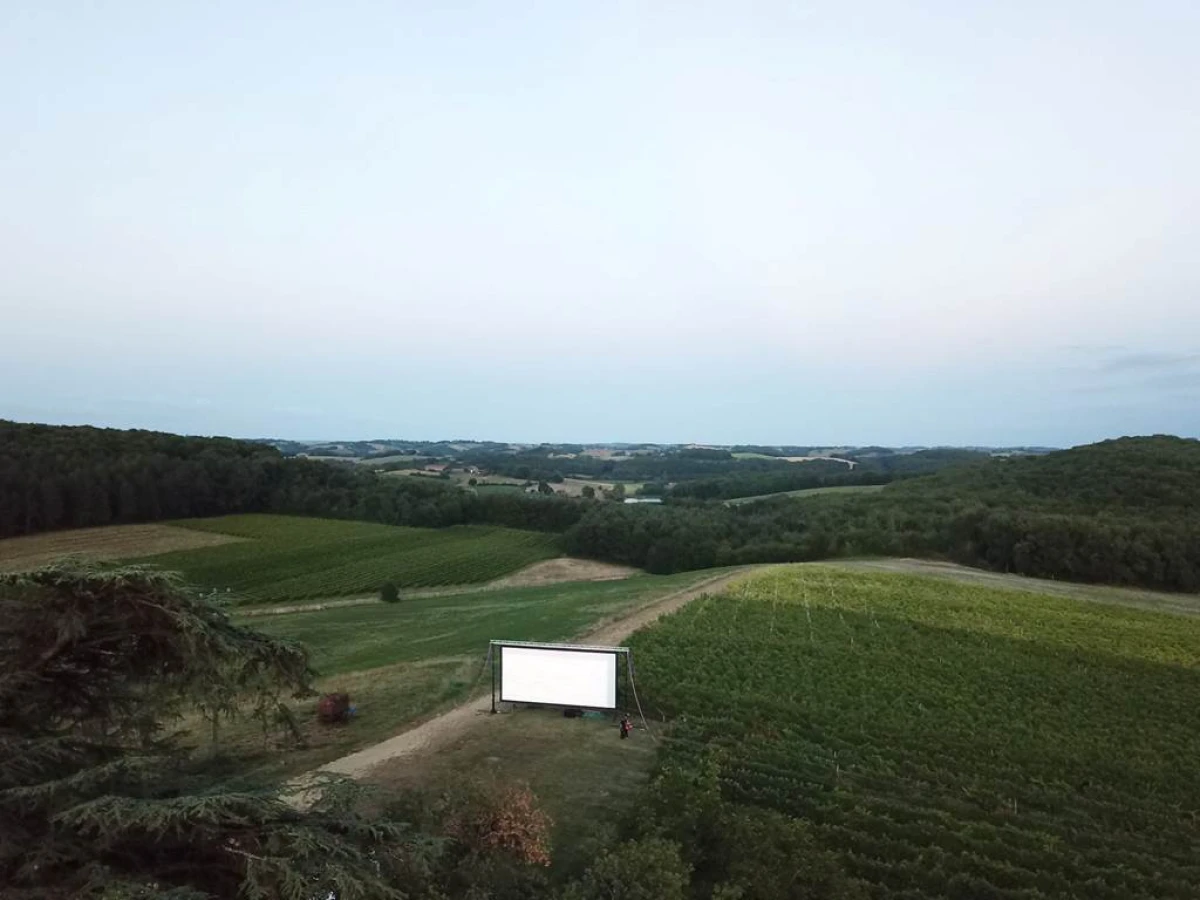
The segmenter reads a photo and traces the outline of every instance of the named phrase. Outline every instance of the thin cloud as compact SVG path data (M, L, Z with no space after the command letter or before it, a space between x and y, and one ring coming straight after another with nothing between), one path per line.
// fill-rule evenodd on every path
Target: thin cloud
M1101 344L1071 344L1058 347L1059 352L1073 354L1090 355L1088 356L1124 353L1130 352L1131 348L1125 345Z
M1148 367L1134 367L1117 370L1120 374L1128 373L1130 377L1114 379L1093 377L1086 382L1074 385L1069 388L1072 392L1080 394L1120 394L1153 395L1192 393L1200 389L1200 368L1193 369L1168 367L1158 370ZM1200 363L1200 354L1194 360Z
M1102 372L1113 374L1118 373L1156 371L1162 372L1190 368L1200 363L1200 353L1189 353L1185 354L1153 351L1125 353L1113 357L1103 362L1100 368Z

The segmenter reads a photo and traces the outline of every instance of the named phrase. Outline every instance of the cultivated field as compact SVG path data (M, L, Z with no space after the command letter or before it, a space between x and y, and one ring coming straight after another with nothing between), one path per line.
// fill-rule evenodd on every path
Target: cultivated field
M896 574L865 574L818 565L771 569L715 598L701 600L632 639L643 702L675 720L661 762L672 766L717 763L725 800L784 812L809 822L815 836L875 898L1195 898L1200 887L1200 769L1200 621L1194 618Z
M487 582L559 553L554 535L503 528L466 526L442 529L417 529L348 521L268 515L243 515L184 521L178 524L201 535L240 538L237 542L155 556L143 561L181 572L201 588L232 592L237 603L266 603L374 592L387 580L403 589Z
M0 540L0 571L13 571L36 567L66 556L84 557L96 560L112 560L136 556L143 557L232 543L242 539L232 535L205 532L164 524L139 524L79 529Z
M726 505L734 506L782 497L804 497L825 494L833 494L872 493L883 489L887 485L843 485L840 486L819 487L736 498L724 501Z
M822 564L851 570L928 576L975 585L1076 599L1185 615L1200 615L1200 595L1043 579L990 571L941 561L906 558L864 558L856 559L830 560Z

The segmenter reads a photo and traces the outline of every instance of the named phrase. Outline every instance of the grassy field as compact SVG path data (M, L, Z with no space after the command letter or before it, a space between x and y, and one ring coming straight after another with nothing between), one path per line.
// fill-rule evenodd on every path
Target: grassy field
M327 676L400 663L461 656L482 657L490 639L553 640L576 634L597 620L617 615L655 595L679 589L715 574L708 570L669 576L640 575L616 581L576 583L411 599L397 604L376 604L274 616L255 620L255 627L305 643L312 650L316 667Z
M734 506L782 497L802 497L826 494L853 493L870 493L882 490L887 485L843 485L841 486L819 487L736 498L724 501L726 505Z
M554 535L500 528L467 526L443 529L415 529L348 521L268 515L240 515L175 523L193 531L242 539L232 543L158 555L141 561L182 572L190 581L206 589L230 590L238 603L265 603L370 593L389 580L404 588L480 583L492 580L535 562L559 555Z
M635 805L653 767L655 743L642 731L636 731L630 740L620 740L616 725L608 715L566 720L558 709L525 709L492 717L439 752L377 769L369 778L384 791L418 787L435 793L452 789L462 781L463 773L485 774L505 782L525 782L531 787L554 822L552 856L556 871L579 871L615 838L618 813Z
M322 728L314 722L315 704L311 699L293 705L309 745L308 749L281 753L263 745L261 732L251 723L239 723L223 732L223 745L244 755L248 769L287 774L302 771L394 735L416 721L466 699L473 690L487 685L482 669L490 639L533 640L564 640L577 636L591 626L712 576L710 571L669 576L640 575L624 580L509 589L407 600L397 604L380 604L255 618L252 623L256 629L303 642L310 648L321 691L348 691L358 708L357 717L345 728ZM198 725L198 740L205 740Z
M507 492L520 493L524 491L522 484L517 482L509 483L500 483L488 481L481 481L472 488L479 493L498 492Z
M897 574L864 574L815 565L771 569L715 599L701 600L632 639L644 703L665 709L676 720L661 762L679 766L717 758L726 801L778 810L809 821L816 837L875 898L959 897L1018 898L1195 898L1200 890L1200 769L1200 622L1193 618Z

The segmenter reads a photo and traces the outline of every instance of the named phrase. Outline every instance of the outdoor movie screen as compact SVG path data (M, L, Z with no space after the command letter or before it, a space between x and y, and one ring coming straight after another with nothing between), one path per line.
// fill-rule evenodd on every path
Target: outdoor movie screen
M617 652L611 650L561 649L500 645L500 700L507 702L536 703L598 709L616 709Z

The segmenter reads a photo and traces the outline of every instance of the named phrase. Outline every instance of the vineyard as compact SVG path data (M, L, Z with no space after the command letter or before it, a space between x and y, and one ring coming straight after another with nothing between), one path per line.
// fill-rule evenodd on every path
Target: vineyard
M241 515L180 522L189 529L232 536L245 540L205 548L158 555L143 560L149 564L181 571L193 583L207 589L230 590L238 603L260 603L374 592L387 580L404 589L485 582L559 554L553 535L493 527L466 526L442 529L416 529L337 520L267 515Z
M1088 898L1100 900L1200 897L1200 620L897 575L866 575L819 567L770 570L717 598L705 598L633 639L644 705L675 720L661 760L667 770L717 765L723 801L739 809L780 811L807 823L815 839L872 898Z

